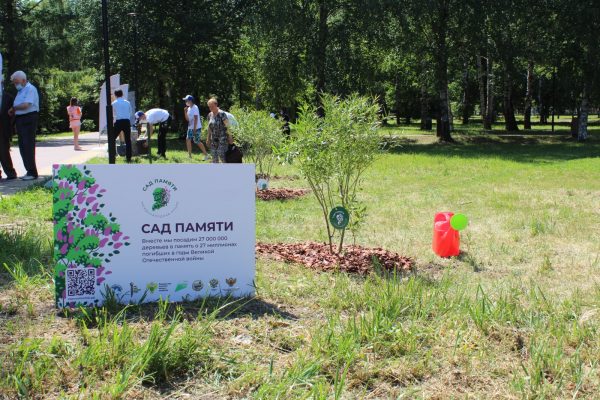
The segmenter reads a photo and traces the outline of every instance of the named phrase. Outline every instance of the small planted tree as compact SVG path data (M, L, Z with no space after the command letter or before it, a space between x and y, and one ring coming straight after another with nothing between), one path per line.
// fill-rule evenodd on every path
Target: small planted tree
M261 111L248 110L241 108L237 108L232 111L240 125L231 128L236 141L241 148L244 154L250 161L256 165L258 177L263 178L268 180L271 175L272 169L284 144L284 137L282 131L282 121L271 117L268 113Z
M302 106L297 123L294 125L293 148L300 171L307 180L320 205L327 231L330 250L334 253L334 240L338 231L338 254L342 251L346 229L355 230L359 228L360 220L365 208L356 197L364 173L374 159L379 147L378 122L378 105L374 99L355 95L345 99L325 94L321 98L323 117L319 117L316 106L306 104ZM342 207L348 212L350 223L337 231L330 220L330 213L335 207Z

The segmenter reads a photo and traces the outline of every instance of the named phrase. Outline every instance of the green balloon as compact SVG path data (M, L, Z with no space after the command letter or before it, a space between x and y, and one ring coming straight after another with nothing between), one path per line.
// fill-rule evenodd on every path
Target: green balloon
M450 224L452 228L458 231L462 230L466 228L468 224L468 220L466 216L463 214L456 214L452 216L450 220Z

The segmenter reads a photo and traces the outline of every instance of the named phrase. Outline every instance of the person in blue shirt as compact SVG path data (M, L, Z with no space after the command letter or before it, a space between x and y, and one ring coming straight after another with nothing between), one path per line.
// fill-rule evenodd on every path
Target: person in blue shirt
M17 90L17 94L13 102L13 106L9 111L9 116L15 116L15 123L18 136L19 147L24 166L27 172L21 179L24 180L31 180L39 178L35 158L35 139L37 131L39 118L39 97L37 89L27 80L26 74L22 71L16 71L11 76L11 80Z
M131 121L132 109L129 101L125 100L123 97L123 91L119 89L114 92L116 99L112 104L114 120L114 130L113 141L122 131L124 135L126 147L126 157L127 163L131 161L132 154L131 139Z

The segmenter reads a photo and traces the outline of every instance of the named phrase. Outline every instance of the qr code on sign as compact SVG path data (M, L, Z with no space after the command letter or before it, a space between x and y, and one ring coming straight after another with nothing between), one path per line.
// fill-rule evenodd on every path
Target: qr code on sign
M67 277L66 281L67 287L67 294L69 297L84 296L94 296L96 287L96 276L95 269L91 268L86 269L67 269Z

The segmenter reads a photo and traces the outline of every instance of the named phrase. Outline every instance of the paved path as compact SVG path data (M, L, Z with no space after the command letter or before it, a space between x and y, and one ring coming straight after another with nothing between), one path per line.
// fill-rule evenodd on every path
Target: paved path
M0 195L11 195L18 191L33 185L43 183L51 177L52 169L52 165L57 163L62 164L75 164L82 163L94 157L106 155L106 136L103 136L101 141L99 141L99 134L97 132L91 133L81 134L79 139L80 145L85 151L75 151L73 148L73 141L72 137L62 137L41 141L36 143L36 160L39 176L38 180L28 181L22 181L18 179L9 181L4 179L0 180ZM18 146L14 146L10 148L14 167L17 171L18 176L24 175L25 171L19 151ZM3 177L7 176L3 172Z

